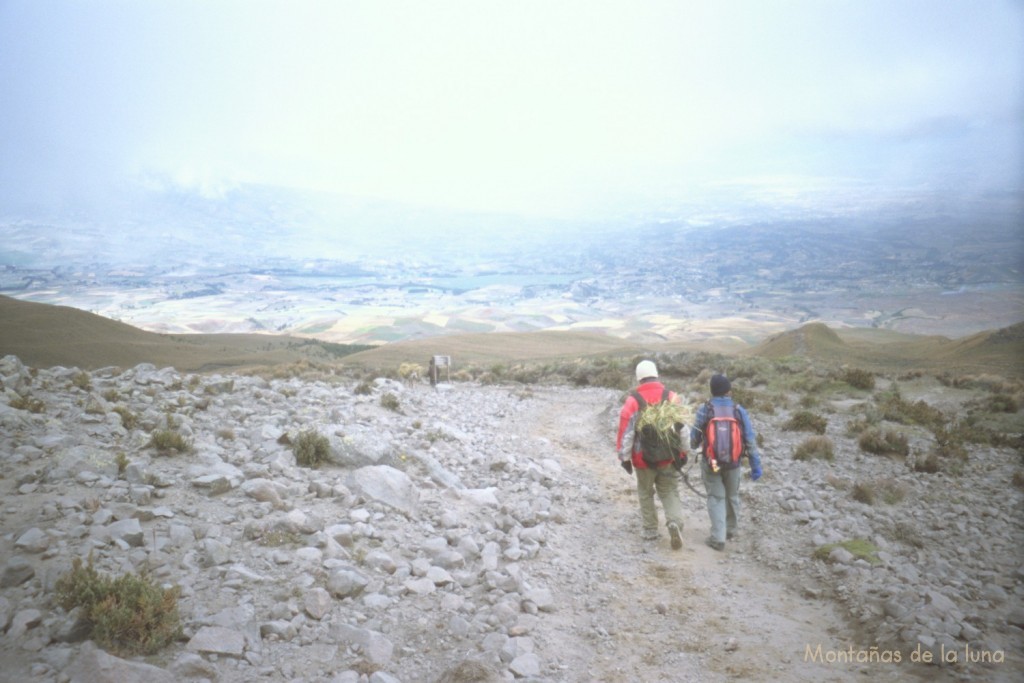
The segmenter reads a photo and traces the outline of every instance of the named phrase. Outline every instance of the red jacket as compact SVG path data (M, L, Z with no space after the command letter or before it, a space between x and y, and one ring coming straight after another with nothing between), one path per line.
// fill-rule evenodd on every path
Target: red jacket
M623 446L631 447L631 459L634 467L642 469L648 468L642 457L634 438L635 423L639 413L639 404L631 393L625 401L620 412L618 432L616 442L616 449L619 454L620 459L623 459ZM661 401L665 386L657 380L644 382L637 386L636 390L648 404L653 404ZM678 401L675 392L669 391L669 401ZM666 460L658 464L658 468L670 464L672 460Z

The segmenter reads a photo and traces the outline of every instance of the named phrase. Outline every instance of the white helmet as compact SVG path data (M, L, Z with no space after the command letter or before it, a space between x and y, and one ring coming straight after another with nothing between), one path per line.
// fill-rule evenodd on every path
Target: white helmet
M647 378L658 378L658 371L654 362L649 360L645 360L638 363L636 367L636 380L639 382Z

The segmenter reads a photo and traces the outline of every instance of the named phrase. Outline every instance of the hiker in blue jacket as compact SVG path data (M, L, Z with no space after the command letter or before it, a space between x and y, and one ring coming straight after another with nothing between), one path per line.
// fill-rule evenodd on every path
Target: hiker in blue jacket
M710 547L719 551L724 549L726 540L731 540L738 537L738 520L740 509L739 491L741 474L740 461L743 455L749 460L751 481L757 481L762 475L761 462L756 443L756 434L748 413L743 407L733 402L731 395L731 384L728 378L721 374L715 374L710 381L711 399L697 410L690 436L691 449L702 448L701 473L707 496L707 505L711 526L711 532L705 543ZM735 438L728 435L733 425L740 442L732 449L732 442L722 447L732 453L734 457L713 457L708 453L714 446L715 434L723 434L720 429L708 434L711 421L716 417L731 424L722 424L728 440Z

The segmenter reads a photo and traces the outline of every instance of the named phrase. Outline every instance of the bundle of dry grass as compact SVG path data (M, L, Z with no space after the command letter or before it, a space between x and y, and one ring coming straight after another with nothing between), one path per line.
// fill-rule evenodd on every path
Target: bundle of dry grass
M694 412L688 407L677 402L665 401L656 404L652 404L646 407L639 416L636 427L638 431L650 426L658 433L659 437L666 437L679 428L679 425L688 425L693 423Z

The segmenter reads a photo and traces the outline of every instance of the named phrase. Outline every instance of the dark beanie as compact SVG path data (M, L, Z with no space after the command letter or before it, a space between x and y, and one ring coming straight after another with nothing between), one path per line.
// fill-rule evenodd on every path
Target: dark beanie
M721 374L715 374L710 381L710 388L712 396L723 396L731 390L731 384L728 378Z

